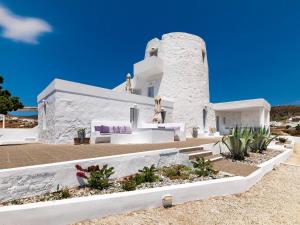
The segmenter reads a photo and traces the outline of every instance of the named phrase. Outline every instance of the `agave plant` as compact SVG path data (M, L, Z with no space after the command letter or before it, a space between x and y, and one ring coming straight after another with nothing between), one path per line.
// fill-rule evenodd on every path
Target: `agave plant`
M220 142L224 144L228 149L230 153L230 157L237 160L244 160L245 156L248 156L248 150L253 139L252 138L252 130L248 128L239 128L237 127L232 129L231 134L223 137L221 141L217 142L216 144Z
M252 134L253 132L253 140L250 145L250 147L253 152L257 152L261 153L265 150L266 150L268 145L270 144L272 140L273 140L278 137L277 136L271 137L270 131L268 128L264 127L262 128L254 128Z

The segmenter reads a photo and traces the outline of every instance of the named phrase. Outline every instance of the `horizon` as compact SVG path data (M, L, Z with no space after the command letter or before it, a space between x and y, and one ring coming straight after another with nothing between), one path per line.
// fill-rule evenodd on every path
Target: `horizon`
M143 59L147 42L156 37L160 39L163 34L173 32L184 32L194 34L203 38L206 43L209 71L210 101L214 103L260 98L266 99L272 106L285 105L300 105L299 80L300 66L298 62L300 55L299 32L300 18L299 12L300 4L296 1L283 2L279 1L254 1L250 3L242 3L238 1L224 2L219 1L213 2L186 1L182 3L167 1L153 1L153 5L159 4L160 7L149 7L142 3L116 1L105 3L94 1L87 3L79 0L62 2L57 0L41 2L34 0L25 0L21 2L11 2L7 0L0 0L0 48L2 53L0 57L0 73L4 78L3 87L11 91L12 95L20 97L21 101L27 106L36 105L36 97L55 78L67 80L105 88L112 88L125 81L125 77L128 72L132 74L133 64Z

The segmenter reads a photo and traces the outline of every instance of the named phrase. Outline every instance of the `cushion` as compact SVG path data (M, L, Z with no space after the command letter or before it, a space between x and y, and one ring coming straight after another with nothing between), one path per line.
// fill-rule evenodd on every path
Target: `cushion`
M100 131L100 133L110 133L110 131L109 126L102 125Z
M100 133L101 129L101 126L95 126L94 129L95 127L95 131L99 131Z
M125 134L126 133L126 129L125 126L119 126L119 129L121 134Z
M120 129L119 126L113 126L113 132L116 133L120 133Z
M131 127L127 126L124 126L125 130L125 133L130 134L132 133L132 131Z
M113 126L109 126L109 129L110 133L114 133Z

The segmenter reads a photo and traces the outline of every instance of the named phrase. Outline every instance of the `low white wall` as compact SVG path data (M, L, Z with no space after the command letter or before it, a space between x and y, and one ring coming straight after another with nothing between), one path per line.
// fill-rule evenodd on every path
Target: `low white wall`
M137 172L145 166L149 166L153 164L157 167L178 164L183 164L188 165L189 161L187 155L179 153L177 149L167 149L165 150L160 150L112 156L89 159L64 162L50 164L16 168L0 170L0 201L4 201L37 195L48 192L55 191L58 184L61 187L72 187L80 185L80 180L77 179L75 165L78 164L84 168L93 165L102 165L107 164L115 168L115 174L112 175L112 178L116 178L130 175Z
M31 141L35 141L32 139L36 139L37 141L38 133L38 128L36 127L34 128L1 128L0 131L0 144L3 143L25 142L26 142L26 139L30 139Z
M294 143L300 144L300 137L290 136L290 139L292 139Z
M16 206L9 206L0 208L0 218L2 223L6 225L41 225L39 224L48 225L63 225L83 220L98 218L110 215L139 210L149 208L160 207L162 203L162 197L166 195L172 195L174 204L182 203L184 202L204 199L215 196L221 196L245 192L256 183L267 173L271 171L273 167L286 160L289 156L292 150L288 149L274 158L260 165L258 170L246 177L240 177L240 176L207 181L168 186L150 189L104 195L84 197L70 199L57 201L36 203Z

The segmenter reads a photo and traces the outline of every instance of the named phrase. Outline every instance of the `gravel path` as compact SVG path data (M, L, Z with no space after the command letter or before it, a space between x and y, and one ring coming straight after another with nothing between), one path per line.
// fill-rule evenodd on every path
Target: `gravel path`
M161 225L180 224L186 225L195 224L242 224L246 225L259 224L269 225L280 224L292 224L290 225L300 224L300 167L284 165L282 165L267 175L256 185L247 192L239 195L214 198L207 200L191 202L175 206L169 209L158 208L129 213L121 215L107 217L102 219L77 223L76 225L111 225L115 224L130 225L152 225L157 224Z

